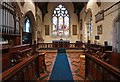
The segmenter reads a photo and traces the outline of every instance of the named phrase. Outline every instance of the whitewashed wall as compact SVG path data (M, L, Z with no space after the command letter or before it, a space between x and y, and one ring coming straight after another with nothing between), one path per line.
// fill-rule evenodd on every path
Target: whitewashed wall
M91 42L94 43L95 37L97 34L98 36L97 32L97 26L102 24L102 33L103 34L99 35L100 36L100 40L98 40L98 43L102 45L104 44L104 41L108 41L108 44L114 46L113 39L114 35L113 37L114 33L113 30L115 27L114 28L113 23L118 14L118 11L120 11L115 9L118 9L118 5L116 6L115 6L109 10L104 13L105 16L103 21L101 21L97 23L95 23L95 16L99 11L104 9L104 10L113 5L115 2L102 2L101 7L98 7L96 3L97 2L91 2L89 3L88 3L86 7L87 9L91 9L93 22L92 24L93 26L93 30ZM85 25L86 20L85 22L84 20L83 26L83 30L82 31L83 35L82 39L83 37L83 42L86 42L85 34L86 36L85 32L86 24ZM81 19L85 20L85 15L86 15L85 12L86 11L85 8L83 8L80 14L80 18L83 18Z

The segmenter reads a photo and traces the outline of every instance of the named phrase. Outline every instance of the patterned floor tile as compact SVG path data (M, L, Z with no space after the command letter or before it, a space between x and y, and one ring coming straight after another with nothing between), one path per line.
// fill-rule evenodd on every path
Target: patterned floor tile
M79 82L80 80L80 82L84 80L84 73L82 74L80 74L80 69L81 71L80 66L80 56L82 53L73 52L75 53L72 52L68 52L70 53L67 53L67 55L69 62L73 77L75 81L75 82ZM53 53L46 53L45 57L45 61L47 69L46 68L45 72L40 74L41 78L40 76L40 81L45 81L46 82L46 79L48 81L50 77L52 71L52 67L53 69L54 64L57 54L56 52L51 52Z
M73 52L75 53L67 53L67 54L69 61L71 69L73 76L74 80L79 81L80 80L84 80L84 78L83 74L80 74L80 69L81 71L80 66L80 55L83 53L77 53Z

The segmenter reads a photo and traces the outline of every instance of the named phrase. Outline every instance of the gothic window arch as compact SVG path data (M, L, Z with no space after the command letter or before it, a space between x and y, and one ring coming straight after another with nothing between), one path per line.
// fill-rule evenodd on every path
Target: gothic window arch
M31 23L29 17L26 17L24 21L24 25L23 32L31 32Z
M58 5L54 10L52 16L52 35L55 36L68 36L70 32L69 28L70 26L70 21L69 23L70 19L69 12L67 10L63 5Z
M27 15L24 20L24 24L22 36L22 43L25 44L32 44L32 35L31 22L29 17Z

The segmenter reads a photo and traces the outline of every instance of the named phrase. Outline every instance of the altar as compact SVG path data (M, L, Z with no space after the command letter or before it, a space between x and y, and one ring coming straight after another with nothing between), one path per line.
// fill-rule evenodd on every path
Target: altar
M69 48L70 41L68 40L54 40L52 41L53 47L54 48Z

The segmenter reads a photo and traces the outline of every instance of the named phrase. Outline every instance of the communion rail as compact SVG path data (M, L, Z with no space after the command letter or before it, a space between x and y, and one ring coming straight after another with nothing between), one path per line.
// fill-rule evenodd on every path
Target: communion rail
M71 49L78 48L82 48L82 44L80 47L78 44L74 43L38 43L38 49L48 49L53 48L51 49L64 48Z

